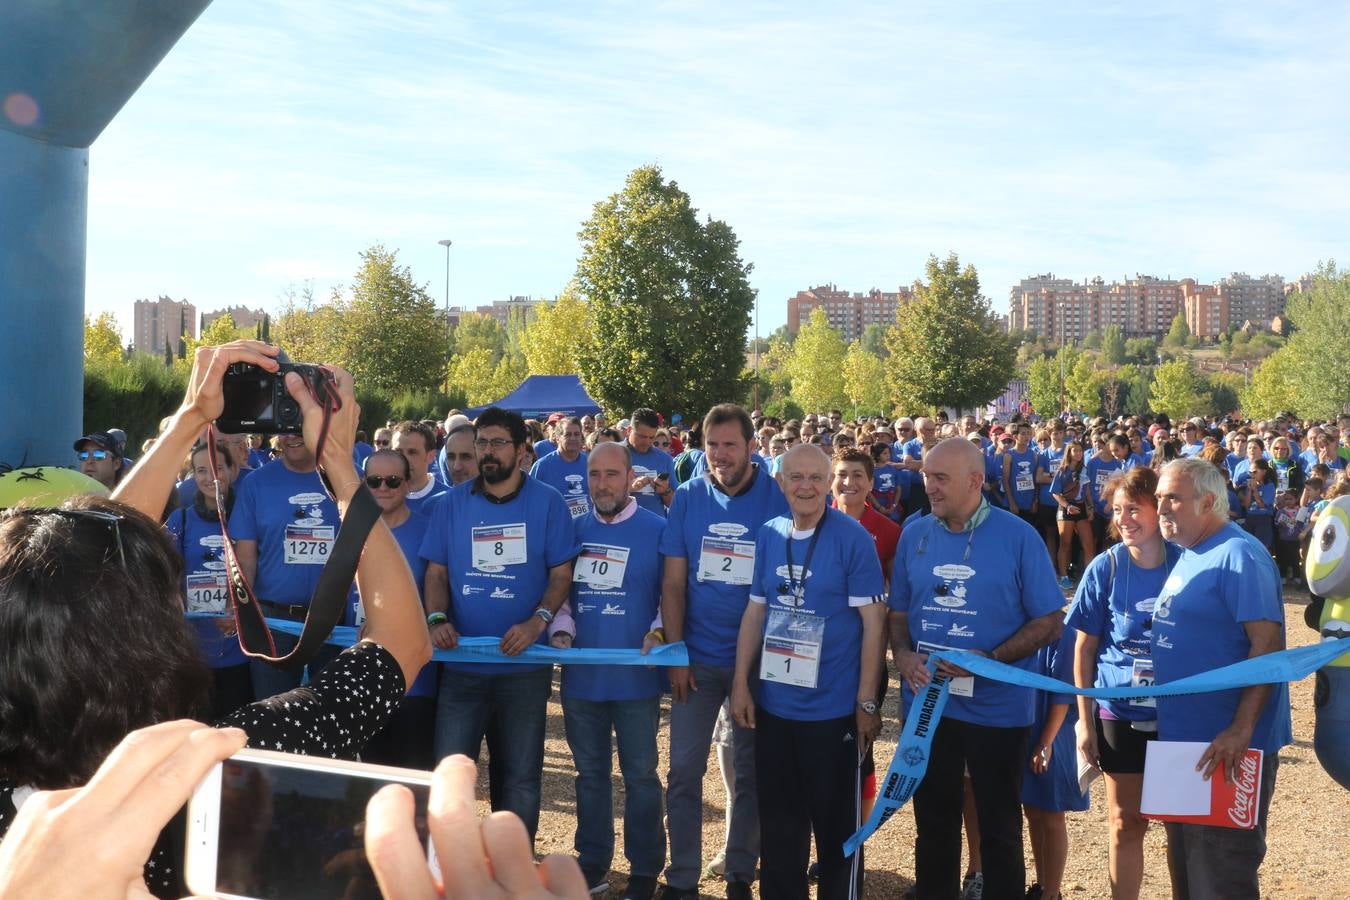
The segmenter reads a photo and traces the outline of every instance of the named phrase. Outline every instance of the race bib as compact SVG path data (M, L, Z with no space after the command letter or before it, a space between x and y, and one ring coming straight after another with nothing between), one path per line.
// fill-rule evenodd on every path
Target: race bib
M732 585L749 586L753 579L755 548L754 542L738 541L705 536L702 541L697 580L701 582L718 582Z
M335 530L333 526L310 526L290 525L285 528L284 563L291 565L324 565L329 557L335 538Z
M1150 658L1134 658L1132 662L1131 685L1138 687L1152 687L1156 683L1153 664ZM1156 697L1142 697L1129 699L1130 706L1144 708L1157 708L1157 701Z
M527 561L526 530L525 523L505 525L483 526L472 528L472 564L474 568L484 571L497 571L506 566L523 564Z
M588 498L583 495L581 496L569 496L565 498L565 502L572 519L583 517L589 512L589 505Z
M1015 481L1015 490L1019 492L1029 492L1034 490L1034 479L1032 475L1023 473L1018 475Z
M1099 470L1096 475L1095 484L1099 493L1113 473Z
M973 697L973 676L952 678L949 683L949 693L956 696ZM923 641L919 641L916 647L916 652L930 653L936 650L958 650L967 648L954 648Z
M229 595L225 574L206 573L188 575L186 581L186 609L190 613L223 614L226 610L227 599Z
M825 627L825 618L775 607L770 608L762 646L760 680L813 689L817 686L818 668Z
M622 586L630 549L616 546L586 543L582 545L582 550L574 566L574 582L583 583L594 589L605 590L617 589Z

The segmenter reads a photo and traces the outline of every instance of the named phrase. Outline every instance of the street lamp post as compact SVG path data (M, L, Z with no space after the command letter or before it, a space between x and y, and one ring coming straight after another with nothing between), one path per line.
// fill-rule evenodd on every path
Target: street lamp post
M453 241L449 239L442 239L437 242L446 249L445 300L445 317L444 346L447 351L447 358L445 366L445 391L448 396L450 388L449 377L450 316L449 297L449 284L450 250Z

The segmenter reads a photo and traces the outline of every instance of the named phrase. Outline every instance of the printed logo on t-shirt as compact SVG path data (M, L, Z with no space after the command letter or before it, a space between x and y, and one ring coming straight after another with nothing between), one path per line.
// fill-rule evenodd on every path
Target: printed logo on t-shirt
M324 494L316 492L305 492L288 498L288 503L303 512L302 516L294 520L291 524L303 526L324 525L323 511L320 505L327 499Z
M219 534L208 534L199 539L198 544L206 549L200 566L202 570L217 572L225 570L226 564L223 558L224 538Z
M470 595L484 592L484 588L479 587L467 584L462 586L462 593L465 597Z
M617 603L606 603L603 610L601 611L601 615L618 616L622 616L626 615L626 610Z
M711 524L707 527L709 532L718 536L728 538L737 538L749 532L749 530L746 526L733 522L721 522Z
M515 593L509 590L504 587L497 587L492 592L490 596L493 599L515 599Z
M973 629L968 628L961 624L957 623L952 625L947 634L954 637L964 637L973 638L975 635Z
M576 474L565 475L564 479L567 483L567 494L572 495L581 495L584 491L584 476Z
M1154 612L1158 598L1154 597L1150 597L1138 602L1135 607L1138 612L1146 614L1150 614Z
M933 601L941 606L949 608L958 608L966 605L967 589L965 582L976 574L975 570L968 566L960 564L946 564L933 567L933 574L941 581L935 586Z

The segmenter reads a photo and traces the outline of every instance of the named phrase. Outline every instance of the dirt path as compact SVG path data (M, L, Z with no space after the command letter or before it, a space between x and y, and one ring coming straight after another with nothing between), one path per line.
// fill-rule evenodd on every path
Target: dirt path
M1290 686L1295 743L1281 752L1279 777L1269 822L1269 850L1261 873L1264 896L1275 898L1326 898L1350 896L1345 880L1344 853L1345 828L1350 820L1350 793L1336 785L1318 765L1312 749L1312 678ZM540 853L572 853L575 808L572 761L563 733L561 709L556 689L549 707L541 821L536 848ZM1064 884L1064 897L1091 900L1110 897L1106 868L1106 821L1104 788L1100 779L1093 787L1091 810L1068 816L1070 851ZM873 898L898 898L913 880L913 816L903 811L867 843L866 896ZM705 783L704 860L720 847L725 796L715 761L711 761ZM1169 897L1163 830L1155 824L1146 838L1146 868L1143 897ZM1302 623L1306 594L1286 593L1289 645L1298 646L1312 642L1316 635ZM897 728L897 690L893 680L885 711L885 727L878 749L878 767L884 769L894 751ZM609 897L619 898L628 870L619 834ZM659 769L663 782L667 768L668 700L663 711ZM621 829L623 789L614 760L616 828ZM723 884L709 880L701 885L705 897L724 897ZM485 766L481 771L479 796L487 796ZM1032 865L1029 843L1026 850L1029 873Z

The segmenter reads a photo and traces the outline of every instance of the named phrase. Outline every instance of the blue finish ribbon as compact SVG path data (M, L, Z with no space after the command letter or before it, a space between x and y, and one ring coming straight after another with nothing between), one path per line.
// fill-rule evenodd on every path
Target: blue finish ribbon
M1318 643L1271 653L1160 685L1105 688L1079 688L1065 682L1034 673L969 652L944 650L929 653L928 670L932 680L913 701L902 728L900 739L868 821L844 843L843 853L847 858L911 798L926 771L933 738L947 699L948 679L936 673L937 660L944 660L976 675L1006 683L1056 693L1082 695L1099 699L1122 699L1202 693L1243 688L1254 685L1298 681L1350 651L1338 640L1326 640Z
M433 648L432 662L507 663L537 665L547 663L591 665L668 666L689 666L687 649L682 641L657 646L644 655L636 648L573 648L561 649L534 643L516 656L508 656L499 649L500 637L469 637L461 636L455 649ZM326 643L344 647L352 646L357 642L358 629L350 626L335 626ZM266 621L271 631L299 636L304 623L268 617ZM189 612L188 619L231 617Z

